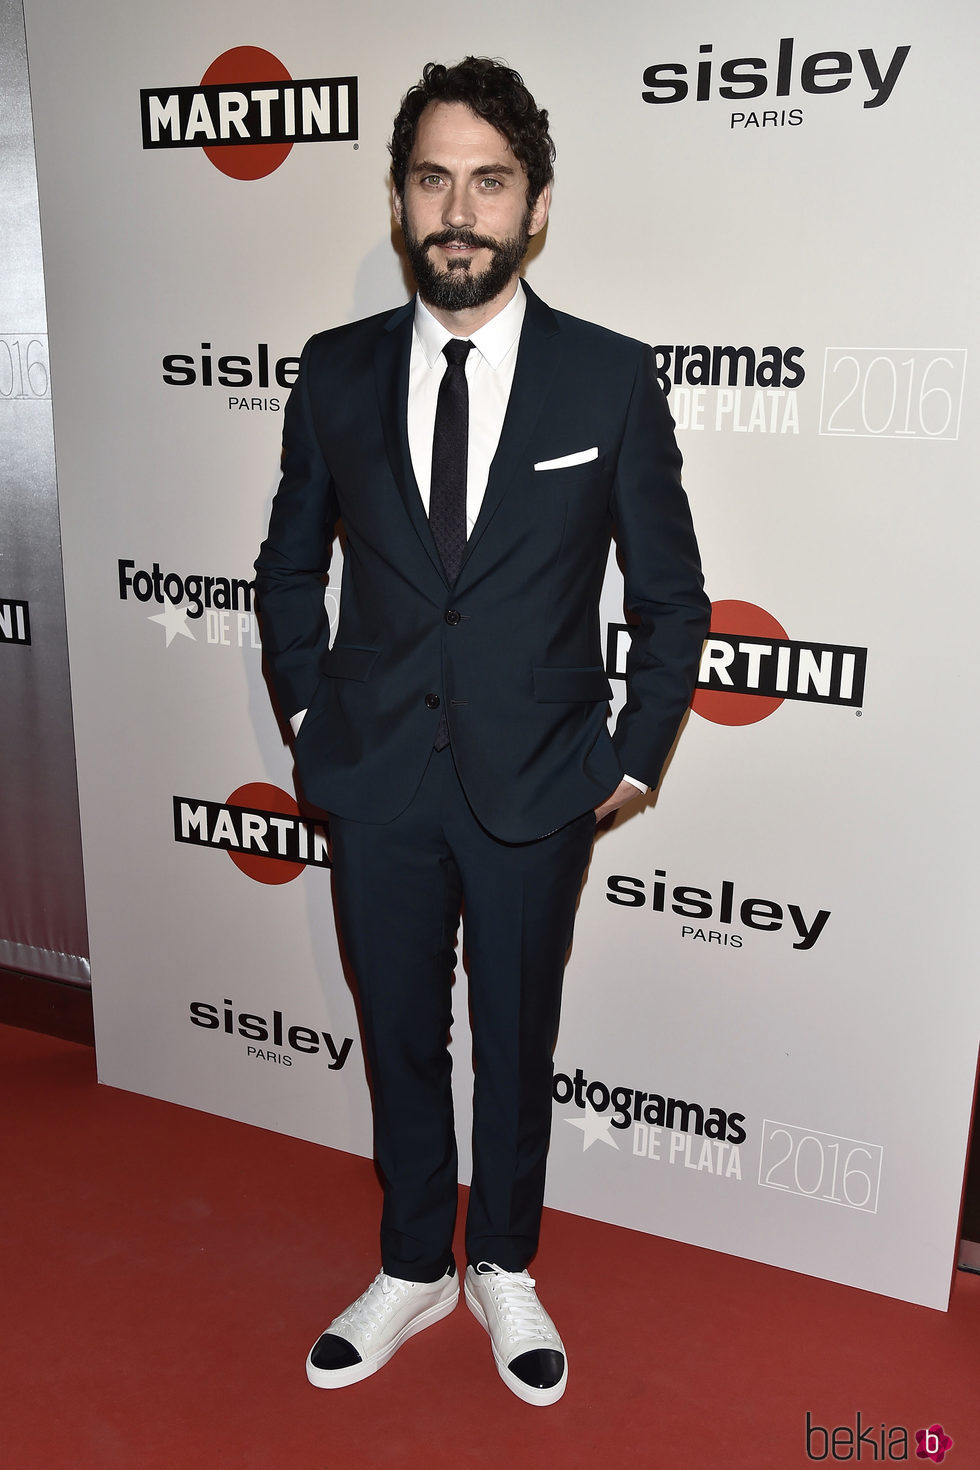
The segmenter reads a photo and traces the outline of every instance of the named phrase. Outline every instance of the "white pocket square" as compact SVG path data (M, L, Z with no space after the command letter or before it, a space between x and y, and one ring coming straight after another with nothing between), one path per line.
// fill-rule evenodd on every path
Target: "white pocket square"
M535 471L545 471L574 466L596 460L599 453L598 446L556 458L535 463L533 467Z

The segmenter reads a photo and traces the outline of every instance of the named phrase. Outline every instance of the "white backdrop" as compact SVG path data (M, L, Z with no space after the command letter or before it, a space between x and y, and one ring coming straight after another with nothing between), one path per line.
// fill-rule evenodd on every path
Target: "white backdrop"
M344 12L302 0L275 12L253 0L125 8L111 0L27 0L99 1065L102 1080L361 1153L370 1152L369 1106L353 1001L340 969L318 830L289 818L293 766L266 691L247 583L268 516L290 360L313 331L405 300L386 199L386 140L399 97L429 59L503 50L550 112L559 153L552 220L527 276L549 303L655 343L669 388L715 613L699 694L657 798L598 839L580 907L558 1048L550 1204L940 1308L948 1298L979 1030L973 955L976 688L968 649L975 550L976 395L966 359L977 337L976 208L966 153L979 121L970 64L980 42L980 17L966 4L875 3L618 5L614 19L579 0L562 7L561 45L546 14L503 0L482 18L450 12L433 25L380 0ZM218 94L191 99L204 77L238 92L257 82L313 82L331 138L297 142L271 173L273 143L202 151ZM621 657L621 589L613 567L605 591L612 673ZM455 1036L461 1144L467 1137L468 1038ZM143 147L141 89L150 142L191 134L190 146ZM285 856L255 857L256 835Z

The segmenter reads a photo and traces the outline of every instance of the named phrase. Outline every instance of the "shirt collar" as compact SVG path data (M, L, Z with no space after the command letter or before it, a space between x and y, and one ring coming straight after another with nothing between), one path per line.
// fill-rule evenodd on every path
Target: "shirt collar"
M497 370L520 336L526 309L526 296L520 281L513 297L492 319L468 338L492 368ZM420 297L416 296L415 306L414 329L429 367L434 367L446 344L454 335L433 316Z

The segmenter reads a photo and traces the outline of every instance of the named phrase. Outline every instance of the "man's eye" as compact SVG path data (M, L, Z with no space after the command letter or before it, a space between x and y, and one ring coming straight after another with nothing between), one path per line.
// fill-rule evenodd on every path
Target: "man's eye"
M488 177L481 180L481 186L485 192L493 192L501 188L501 182L497 179Z
M421 178L421 183L426 186L437 186L442 184L442 177L438 175L428 175Z

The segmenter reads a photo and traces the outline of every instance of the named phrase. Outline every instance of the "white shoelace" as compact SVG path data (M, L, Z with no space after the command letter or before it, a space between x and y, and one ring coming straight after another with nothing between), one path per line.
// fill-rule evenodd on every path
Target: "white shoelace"
M391 1277L381 1271L367 1289L336 1321L335 1326L348 1325L368 1338L374 1333L385 1326L391 1314L409 1295L413 1283Z
M506 1272L492 1263L480 1262L476 1267L477 1274L485 1280L498 1309L502 1327L512 1342L524 1342L531 1338L553 1343L554 1335L548 1325L544 1312L535 1294L535 1280L525 1272L517 1273Z

